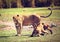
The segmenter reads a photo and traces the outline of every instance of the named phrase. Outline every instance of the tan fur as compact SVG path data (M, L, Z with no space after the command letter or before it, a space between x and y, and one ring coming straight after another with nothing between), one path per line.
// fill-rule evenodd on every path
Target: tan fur
M22 25L23 21L23 17L22 16L16 17L18 16L12 16L14 17L13 20L14 21L17 32L17 35L20 35L21 33ZM17 21L18 21L18 22L17 23Z
M43 32L41 31L48 33L48 31L44 30L43 25L41 24L37 26L37 30L39 33L40 34Z

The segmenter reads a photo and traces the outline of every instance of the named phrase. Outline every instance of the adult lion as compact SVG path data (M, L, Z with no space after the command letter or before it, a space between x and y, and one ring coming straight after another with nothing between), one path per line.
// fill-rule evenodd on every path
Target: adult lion
M32 25L35 31L37 27L40 23L41 19L41 18L45 18L49 17L52 13L52 10L49 8L51 11L49 15L45 16L33 15L27 16L29 17L25 16L21 16L17 15L18 16L13 16L14 18L13 18L15 25L17 29L18 27L17 31L17 34L21 34L21 31L22 25ZM32 36L34 33L33 31ZM14 19L15 18L15 21ZM18 25L18 26L17 27L17 25Z

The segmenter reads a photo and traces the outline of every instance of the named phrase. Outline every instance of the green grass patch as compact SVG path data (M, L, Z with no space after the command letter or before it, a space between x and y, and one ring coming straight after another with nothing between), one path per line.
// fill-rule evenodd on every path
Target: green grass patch
M11 30L7 31L9 30L0 31L0 41L3 42L59 42L60 40L60 33L59 32L60 28L57 28L53 29L53 31L54 33L52 35L50 34L38 37L30 37L30 36L32 32L33 31L30 31L22 30L22 32L21 36L15 36L16 32L15 30ZM55 29L56 29L56 30L55 31Z
M5 28L6 26L7 25L0 24L0 28Z
M0 15L1 13L0 20L7 21L11 21L13 16L17 14L25 15L34 14L39 14L40 16L43 15L45 16L49 14L50 12L51 11L46 9L48 8L13 8L9 9L0 9ZM54 18L59 19L60 19L60 10L53 10L53 11L52 15L47 19L49 19L53 18L54 20Z

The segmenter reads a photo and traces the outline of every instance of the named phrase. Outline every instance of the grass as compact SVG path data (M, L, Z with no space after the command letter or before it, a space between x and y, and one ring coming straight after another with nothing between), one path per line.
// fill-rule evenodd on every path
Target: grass
M31 35L32 31L33 30L24 30L23 28L22 32L22 36L18 37L20 36L15 36L16 32L16 30L0 30L0 42L60 42L60 25L57 23L60 23L60 10L53 10L53 11L52 15L48 18L43 18L41 19L47 21L45 20L50 21L51 21L57 24L58 26L53 28L52 31L53 29L53 34L52 35L50 34L46 35L46 33L44 36L36 37L28 37ZM12 16L16 15L17 14L23 15L27 15L31 14L36 13L40 15L45 15L49 14L50 11L46 9L48 8L32 8L34 9L30 8L13 8L9 9L0 9L0 14L1 14L0 18L0 22L1 20L4 21L12 21ZM1 25L0 23L0 28L3 26L4 28L4 25Z
M44 15L48 15L50 12L51 11L46 9L48 8L32 8L34 9L30 8L18 8L14 9L16 8L13 8L9 9L0 9L0 14L3 16L0 16L0 20L7 21L8 21L12 20L12 16L16 15L17 14L24 15L35 14ZM49 17L49 19L51 18L55 19L54 18L60 19L59 15L60 17L60 10L53 10L53 14ZM9 18L6 18L7 17Z
M5 28L6 26L7 25L0 24L0 28Z
M35 37L28 37L30 36L32 32L31 31L27 31L23 30L22 32L22 36L18 37L20 36L13 36L17 33L16 32L15 30L11 30L7 31L6 30L2 31L0 31L0 41L3 42L59 42L60 40L60 33L58 29L60 29L60 28L56 28L52 31L55 33L51 35L51 34L46 35L45 33L45 36ZM56 30L55 31L55 29L56 29Z

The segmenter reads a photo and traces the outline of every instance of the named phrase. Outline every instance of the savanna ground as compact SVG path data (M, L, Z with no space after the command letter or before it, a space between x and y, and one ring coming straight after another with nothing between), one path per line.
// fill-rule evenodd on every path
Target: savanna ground
M31 14L36 14L34 13L41 15L48 15L50 12L51 11L46 8L13 8L9 9L0 9L0 15L1 13L0 20L0 42L60 42L60 10L59 9L55 10L53 10L53 12L51 16L47 18L41 18L41 21L44 22L50 23L51 22L55 23L57 26L58 27L53 27L52 31L53 29L53 34L52 35L50 34L47 35L46 33L44 36L36 37L28 37L31 35L32 31L32 29L31 28L27 29L29 28L25 28L22 30L22 34L19 38L19 36L15 36L16 32L16 30L14 26L14 24L12 18L14 15L18 14L23 15L27 15L27 16Z

